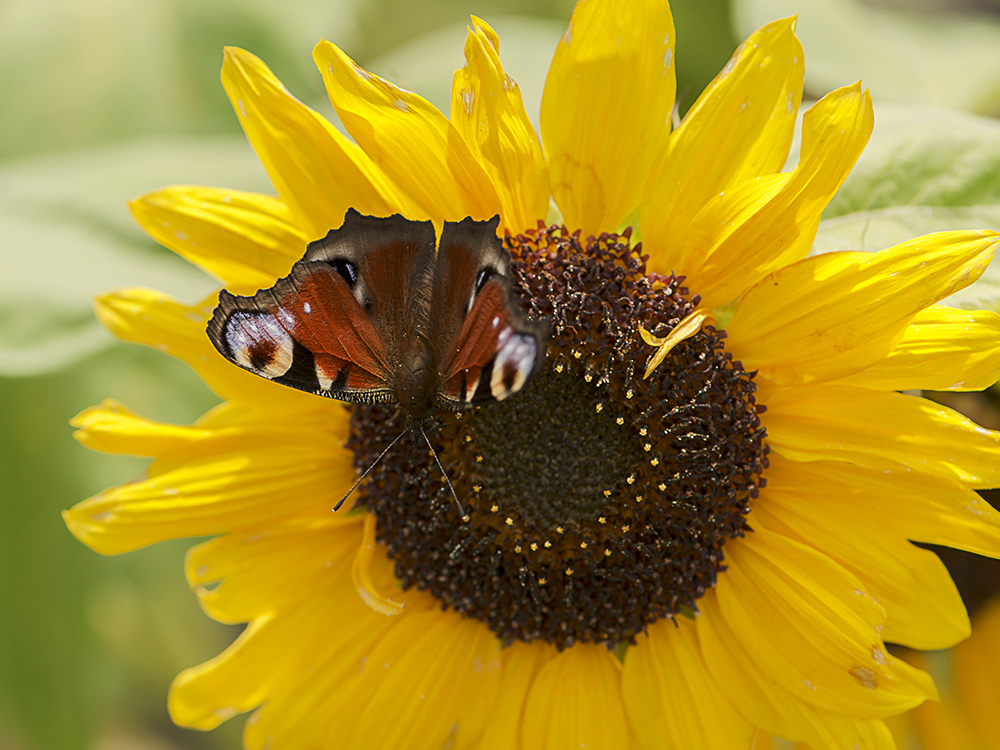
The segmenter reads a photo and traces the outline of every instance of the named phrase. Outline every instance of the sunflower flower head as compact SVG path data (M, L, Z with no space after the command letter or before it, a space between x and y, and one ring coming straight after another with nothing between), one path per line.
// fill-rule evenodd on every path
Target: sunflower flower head
M425 100L362 69L332 43L320 41L313 55L348 138L289 94L258 58L227 49L221 78L245 132L272 179L277 197L198 187L166 188L133 201L134 216L152 236L244 295L275 284L313 241L342 224L346 210L442 223L498 215L516 292L527 315L550 322L546 363L524 390L499 404L436 416L425 442L396 439L407 424L391 405L343 405L256 377L223 360L204 334L217 297L190 306L149 290L126 289L97 300L100 318L121 338L159 347L189 363L225 402L188 427L151 422L110 400L77 416L78 438L91 448L153 457L146 475L84 501L64 514L73 534L101 553L118 553L173 537L214 535L188 553L187 577L211 617L248 627L220 656L177 676L168 703L176 723L205 730L247 710L247 748L461 747L488 748L749 747L757 728L817 748L892 747L885 720L937 696L931 676L890 654L886 641L918 649L944 649L968 637L970 621L940 559L910 539L1000 557L1000 517L973 490L1000 485L1000 437L944 407L899 391L982 389L1000 369L1000 316L935 304L982 275L998 244L993 231L951 232L921 237L878 253L843 252L807 257L822 213L872 134L872 100L857 84L833 91L804 113L799 164L783 173L801 98L804 57L790 18L767 25L748 38L675 129L674 28L666 2L578 3L548 72L537 135L514 82L503 70L497 33L473 17L447 118ZM352 510L330 511L368 468Z

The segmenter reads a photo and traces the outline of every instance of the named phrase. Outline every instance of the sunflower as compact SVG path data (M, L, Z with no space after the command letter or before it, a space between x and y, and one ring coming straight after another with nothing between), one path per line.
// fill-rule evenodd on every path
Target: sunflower
M952 232L922 237L875 254L847 252L807 257L821 214L867 143L874 122L870 96L857 84L833 91L804 113L799 165L784 173L802 88L803 54L790 18L764 26L746 41L674 129L674 28L666 2L578 3L548 72L537 136L515 83L502 69L496 32L473 17L447 119L423 99L360 68L335 45L322 40L313 52L331 101L353 141L291 96L260 60L240 49L227 49L221 78L242 126L273 181L277 197L186 185L157 191L131 204L137 220L154 238L214 275L232 292L247 295L285 275L310 241L341 225L346 210L442 222L499 215L518 293L528 314L551 319L547 365L523 391L503 403L441 418L428 435L470 517L461 519L426 448L401 440L363 483L352 512L330 510L401 428L397 414L381 405L351 407L286 388L236 368L216 353L204 332L217 297L190 306L146 289L125 289L98 299L98 316L119 337L159 348L189 363L225 402L190 426L153 423L111 400L75 418L85 446L154 458L145 475L84 501L64 514L72 533L100 553L115 554L174 537L214 536L188 553L187 576L210 617L247 627L224 653L177 676L168 698L172 718L181 725L206 730L244 711L247 748L455 747L496 748L749 747L757 728L820 748L892 746L884 719L937 697L931 676L890 654L884 640L921 650L946 648L968 637L970 622L940 559L909 539L1000 556L1000 518L973 490L1000 484L1000 437L946 408L898 391L983 388L998 377L1000 315L935 306L982 274L998 243L993 231Z

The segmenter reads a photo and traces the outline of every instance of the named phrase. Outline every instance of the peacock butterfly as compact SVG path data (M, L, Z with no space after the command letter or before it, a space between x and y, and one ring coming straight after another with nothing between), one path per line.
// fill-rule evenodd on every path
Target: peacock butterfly
M397 214L386 218L365 216L349 208L342 226L308 245L303 258L294 264L289 275L248 298L222 291L206 332L224 358L255 374L300 390L356 404L396 403L410 425L428 419L436 409L458 411L507 398L522 389L545 360L548 323L529 319L510 284L510 256L496 235L499 220L444 222L439 244L431 221L410 221Z

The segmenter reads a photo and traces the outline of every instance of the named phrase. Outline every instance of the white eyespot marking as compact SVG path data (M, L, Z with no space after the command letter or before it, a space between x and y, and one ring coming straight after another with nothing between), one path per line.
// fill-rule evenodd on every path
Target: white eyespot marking
M306 315L311 313L311 307L310 303L306 302L303 305L303 311Z
M287 373L292 364L293 342L291 336L274 315L266 313L235 312L226 323L224 335L228 346L238 364L265 377L276 378Z
M322 391L329 391L333 383L333 379L329 377L319 363L317 362L314 366L316 377Z
M471 404L477 390L480 380L481 369L476 368L476 374L474 378L470 378L470 370L466 370L466 384L465 401Z
M517 334L509 327L500 332L498 350L494 360L490 385L491 393L497 401L503 400L523 387L534 366L537 354L537 344L535 338L529 335Z
M493 318L492 323L492 327L495 328L499 325L500 320L501 319L497 316Z

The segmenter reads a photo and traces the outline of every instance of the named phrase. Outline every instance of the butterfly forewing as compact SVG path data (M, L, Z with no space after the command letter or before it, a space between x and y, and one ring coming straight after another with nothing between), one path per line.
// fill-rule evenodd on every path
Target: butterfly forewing
M431 222L410 222L397 215L389 218L366 217L349 209L343 226L308 246L304 259L295 264L289 276L250 297L239 297L223 291L207 332L224 357L247 370L285 385L340 400L363 403L397 401L394 379L401 350L405 345L404 319L420 295L411 293L412 285L432 267L434 252L434 231Z

